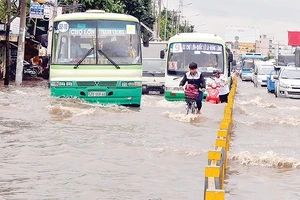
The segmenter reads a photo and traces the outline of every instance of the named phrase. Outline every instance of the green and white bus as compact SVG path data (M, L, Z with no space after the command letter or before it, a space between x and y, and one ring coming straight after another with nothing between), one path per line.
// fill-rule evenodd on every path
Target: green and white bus
M180 101L184 100L184 94L183 90L179 88L179 84L182 79L184 75L189 69L188 67L191 62L195 62L198 66L198 70L203 74L206 80L206 84L212 83L214 81L212 79L214 71L218 70L224 78L228 78L229 81L228 74L228 58L226 50L225 41L220 37L214 34L200 33L181 33L170 38L168 42L168 46L166 62L165 79L165 99L169 101ZM164 58L164 53L161 51L161 58ZM206 93L203 94L203 101L206 97Z
M83 13L62 14L54 19L52 49L50 69L50 85L51 95L57 97L73 97L83 99L89 102L97 102L103 104L112 104L140 106L142 91L142 65L140 25L138 19L129 15L113 13L107 13L101 10L89 10Z

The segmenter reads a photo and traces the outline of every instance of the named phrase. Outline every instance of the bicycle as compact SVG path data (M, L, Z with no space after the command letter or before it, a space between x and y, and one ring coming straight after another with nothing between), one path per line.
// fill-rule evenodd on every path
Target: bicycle
M188 84L185 89L184 91L186 104L186 114L188 115L190 113L195 114L197 106L196 103L196 98L198 97L199 91L194 85L190 84Z
M197 106L196 104L196 100L195 98L185 97L186 105L186 114L188 115L189 113L194 114L196 113Z

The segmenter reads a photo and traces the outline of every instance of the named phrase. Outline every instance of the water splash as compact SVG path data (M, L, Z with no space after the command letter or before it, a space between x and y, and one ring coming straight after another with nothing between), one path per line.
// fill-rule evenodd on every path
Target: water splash
M254 166L270 167L279 168L295 168L300 169L300 160L298 160L294 158L287 158L278 156L277 154L272 151L269 151L265 153L261 153L257 155L251 153L247 151L243 151L236 154L229 154L228 157L231 160L239 162L240 164Z
M194 114L189 114L187 115L183 113L174 113L167 111L168 112L164 112L163 115L167 117L178 121L185 122L194 122L200 119L201 117L200 115Z
M277 108L277 105L273 103L270 103L263 101L264 100L260 97L256 96L255 98L251 99L249 100L251 101L240 101L239 104L242 105L247 105L251 104L257 106L265 108Z
M193 157L200 156L204 153L202 152L201 152L193 150L177 149L173 148L169 148L165 147L166 148L152 148L151 150L152 152L156 152L160 154L173 153L180 155L185 155L189 157Z
M142 97L142 101L141 103L143 107L153 107L170 108L184 108L185 106L185 102L183 101L168 101L166 100L162 97L158 96L151 96L145 95Z
M70 107L66 107L61 105L50 105L46 107L46 108L50 114L54 114L55 115L65 117L79 116L84 115L92 115L95 111L96 110L95 108L87 109L83 109Z

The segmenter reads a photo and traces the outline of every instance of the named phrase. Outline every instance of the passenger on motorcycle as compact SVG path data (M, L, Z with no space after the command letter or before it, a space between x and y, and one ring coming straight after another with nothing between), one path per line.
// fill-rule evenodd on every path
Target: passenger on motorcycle
M186 73L181 81L179 85L181 89L186 83L194 85L199 91L199 93L196 99L197 109L198 109L197 114L201 114L200 113L202 106L203 91L205 91L206 85L205 79L204 79L203 75L199 72L197 70L198 67L196 63L193 62L189 64L189 72Z
M216 84L220 85L219 90L219 96L221 103L227 103L228 101L229 89L228 81L220 76L220 72L218 71L217 71L214 73L215 77L214 79Z

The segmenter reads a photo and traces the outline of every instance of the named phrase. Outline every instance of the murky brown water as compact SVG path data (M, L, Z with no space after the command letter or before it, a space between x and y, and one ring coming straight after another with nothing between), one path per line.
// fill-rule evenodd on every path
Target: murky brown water
M166 102L162 96L143 96L141 109L112 106L91 105L74 99L65 100L50 97L46 82L26 82L23 87L11 86L7 88L0 87L0 127L0 161L0 199L128 199L148 200L167 199L203 199L204 168L207 162L207 150L213 149L217 131L223 112L223 105L204 104L203 115L198 117L184 115L184 104L180 102Z
M295 200L300 199L300 151L299 147L300 137L300 100L295 99L275 98L273 94L267 93L267 88L254 88L252 83L240 81L238 87L238 93L236 97L234 118L235 124L235 131L230 152L230 156L229 173L226 188L227 192L226 199L231 200L241 199L254 200L262 199L279 200Z
M180 102L166 102L162 96L143 96L141 109L113 106L92 105L73 99L57 99L50 97L46 81L41 82L25 82L23 87L0 87L0 160L0 199L113 199L162 200L203 199L204 168L207 163L207 151L213 148L220 120L223 116L223 105L204 104L202 116L185 116L184 111L184 104ZM251 83L239 82L234 116L235 124L235 135L233 139L226 188L226 199L273 199L300 199L299 141L300 111L299 100L287 99L276 99L263 88L255 89Z

